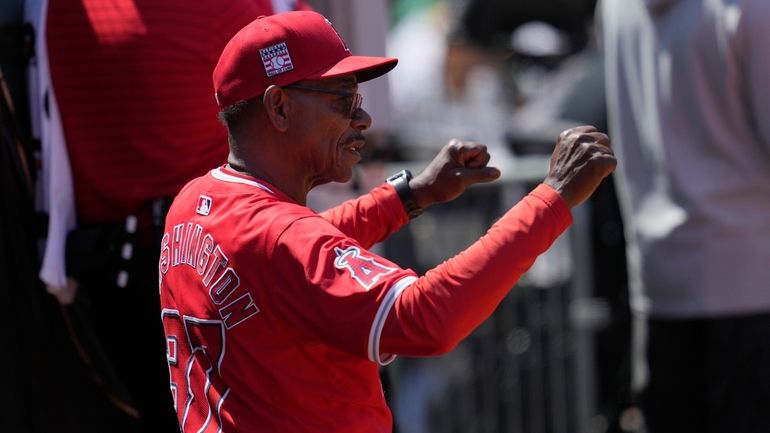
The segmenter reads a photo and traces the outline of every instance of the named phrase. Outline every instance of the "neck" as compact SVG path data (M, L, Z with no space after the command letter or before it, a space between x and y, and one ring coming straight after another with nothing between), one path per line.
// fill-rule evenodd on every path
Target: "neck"
M306 206L307 192L297 187L297 185L285 176L277 176L271 175L269 171L259 169L258 165L248 164L231 156L228 160L228 167L232 170L264 181L275 187L301 205Z

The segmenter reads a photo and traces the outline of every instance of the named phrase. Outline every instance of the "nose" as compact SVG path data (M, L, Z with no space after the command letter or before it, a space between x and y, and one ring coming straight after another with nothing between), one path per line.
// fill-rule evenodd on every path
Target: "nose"
M372 119L368 112L362 108L357 108L354 112L351 118L351 126L355 129L363 131L369 129L372 123Z

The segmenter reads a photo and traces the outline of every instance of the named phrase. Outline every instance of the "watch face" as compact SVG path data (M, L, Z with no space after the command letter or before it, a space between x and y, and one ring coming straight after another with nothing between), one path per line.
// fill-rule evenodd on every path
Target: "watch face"
M391 184L394 184L398 182L403 179L404 180L408 182L408 181L412 179L411 171L407 170L403 170L389 177L386 181Z

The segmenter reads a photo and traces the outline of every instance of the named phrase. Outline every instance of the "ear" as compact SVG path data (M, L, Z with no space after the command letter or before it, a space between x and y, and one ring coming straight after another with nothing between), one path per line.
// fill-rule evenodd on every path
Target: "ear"
M268 120L277 130L284 132L288 129L289 121L289 115L290 101L285 91L281 88L275 85L270 85L265 91L262 102Z

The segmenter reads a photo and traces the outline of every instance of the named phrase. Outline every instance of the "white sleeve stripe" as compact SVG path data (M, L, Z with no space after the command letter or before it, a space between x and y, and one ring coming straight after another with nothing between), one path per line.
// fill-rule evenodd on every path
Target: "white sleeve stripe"
M382 301L374 319L370 332L368 346L368 356L370 360L382 366L389 364L396 358L396 355L390 354L386 354L383 360L379 350L381 333L389 313L396 300L400 296L404 289L418 279L413 276L409 276L403 278L394 284L389 290Z

